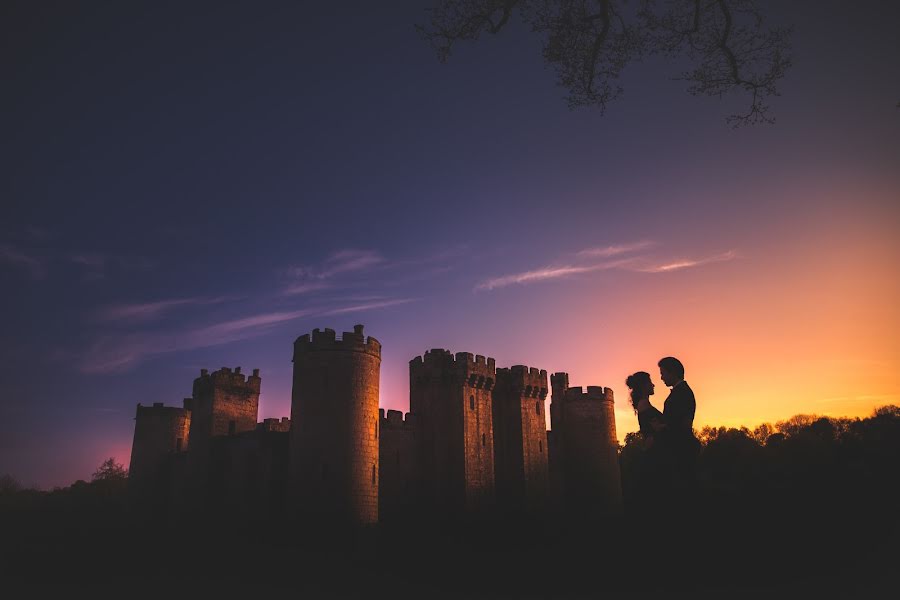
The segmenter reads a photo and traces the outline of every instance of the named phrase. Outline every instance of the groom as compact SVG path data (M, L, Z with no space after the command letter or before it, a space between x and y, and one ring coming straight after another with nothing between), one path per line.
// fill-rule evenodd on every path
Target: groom
M696 402L693 392L684 379L684 365L675 357L664 357L658 363L662 381L672 389L664 404L663 414L666 425L666 445L670 455L673 483L678 491L688 495L694 486L696 457L699 451L699 443L694 436L692 426L696 408Z

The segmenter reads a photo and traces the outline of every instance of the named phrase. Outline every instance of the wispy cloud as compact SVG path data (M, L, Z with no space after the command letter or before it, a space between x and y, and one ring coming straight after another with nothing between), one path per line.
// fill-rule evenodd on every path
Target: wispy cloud
M162 300L154 302L116 305L103 308L97 312L97 319L103 321L130 321L135 322L152 320L160 317L171 310L180 307L190 305L207 305L220 303L230 299L223 296L210 298L199 297Z
M356 271L384 263L385 259L376 252L365 250L348 250L340 251L332 255L325 263L325 267L322 273L319 274L320 278L329 278L342 273Z
M719 254L697 259L677 259L652 266L635 269L642 272L651 273L663 273L701 266L712 263L731 261L737 257L737 253L732 250Z
M404 298L333 308L307 308L296 310L259 313L215 323L206 326L163 332L144 332L127 334L120 336L106 336L97 340L84 355L80 365L83 372L98 374L124 371L154 355L218 346L267 334L280 325L306 317L334 315L371 310L412 302L415 298Z
M157 264L152 260L144 257L121 255L90 251L74 251L55 247L50 244L57 236L54 232L37 226L29 226L2 233L0 244L0 263L26 270L33 279L38 280L57 275L57 267L66 266L70 272L74 266L86 281L104 280L112 271L144 271L154 268Z
M263 313L212 324L207 326L167 332L142 332L116 336L106 336L99 339L91 346L85 354L81 364L81 370L86 373L108 373L126 370L149 357L155 355L217 346L258 336L267 333L276 325L301 318L312 313L308 310Z
M95 253L77 253L69 256L69 259L72 263L94 269L100 269L104 268L107 262L107 257L101 254Z
M525 284L567 277L578 274L610 269L621 265L624 261L614 261L597 264L580 266L573 265L550 266L489 279L474 286L476 291L488 291L516 284Z
M315 311L308 309L263 313L218 323L202 328L189 331L186 340L194 347L202 347L208 345L215 345L249 337L247 334L255 335L255 332L260 330L265 331L273 326L314 314ZM236 334L239 338L233 338Z
M456 268L459 262L471 257L470 247L464 243L438 248L431 252L415 253L398 258L387 258L377 251L371 250L346 249L335 252L319 263L288 267L280 273L286 280L279 294L283 296L312 295L325 290L342 290L341 298L346 299L345 291L363 287L367 289L401 286L424 280L442 277Z
M319 314L327 316L350 313L376 309L405 304L419 300L416 298L405 298L403 299L398 299L360 304L328 310Z
M657 246L655 241L640 241L632 243L589 248L579 251L567 262L487 279L475 285L474 291L489 291L512 285L528 284L563 278L581 274L616 269L647 273L663 273L700 266L712 263L729 261L738 257L737 253L733 250L710 256L694 259L653 259L639 252ZM613 259L596 262L598 258Z
M603 247L587 248L578 252L577 256L583 258L608 258L647 249L656 245L656 242L647 240L626 244L612 245Z
M70 262L83 268L83 279L86 281L94 281L106 278L107 257L101 254L95 253L79 253L68 256Z
M320 282L308 282L298 283L290 285L282 291L282 294L286 296L291 296L302 295L325 290L333 287L330 283Z
M334 253L317 265L307 265L288 267L287 272L288 282L286 286L280 293L285 296L295 296L307 294L338 287L340 276L373 268L382 268L388 265L387 261L377 252L370 250L345 249Z
M0 261L9 265L26 270L32 279L37 280L43 279L46 275L46 270L44 260L12 246L4 244L0 246Z
M656 242L649 240L640 240L635 242L623 243L587 248L580 250L565 263L520 272L488 279L479 283L474 287L475 291L488 291L508 286L535 283L549 280L565 278L575 275L625 267L633 263L638 257L625 255L638 253L656 245ZM621 257L614 260L607 260L596 263L597 259L611 259L615 257Z
M340 274L357 271L385 263L385 260L379 253L369 250L344 249L331 255L319 265L309 266L297 266L289 269L289 274L299 280L323 280L332 278Z

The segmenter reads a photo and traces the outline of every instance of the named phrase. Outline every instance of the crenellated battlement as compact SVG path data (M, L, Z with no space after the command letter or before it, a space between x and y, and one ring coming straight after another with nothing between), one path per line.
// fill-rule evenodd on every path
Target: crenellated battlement
M557 372L550 376L551 387L555 394L558 390L558 392L564 392L569 386L569 378L568 373L564 372Z
M202 453L198 457L207 449L211 439L218 436L231 436L256 429L261 381L258 369L254 369L251 376L245 376L239 367L233 368L224 367L211 373L207 369L202 369L199 377L193 381L192 400L184 404L191 406L191 444Z
M586 391L581 387L570 387L565 390L564 400L567 402L583 400L614 402L613 391L611 388L605 388L601 386L587 386Z
M381 343L373 337L366 337L363 332L364 326L358 323L352 332L342 332L341 339L337 337L335 330L328 328L321 330L317 328L313 330L311 334L305 334L298 337L294 343L294 349L295 357L298 352L335 351L347 351L362 352L380 358L381 354Z
M380 426L382 430L386 429L397 430L408 430L413 431L415 426L415 416L409 412L405 414L401 411L395 410L391 410L379 409L379 416Z
M136 419L153 416L160 417L178 418L190 411L185 408L174 406L167 406L160 402L148 406L144 406L138 402L137 406Z
M256 394L260 393L261 378L259 369L253 369L251 376L245 376L241 371L241 366L233 368L225 367L211 373L206 369L201 369L200 376L194 380L194 398L198 398L198 392L215 388L222 388Z
M516 391L519 395L526 397L543 399L546 398L548 392L547 385L547 371L522 365L515 365L509 368L501 368L496 371L497 384Z
M437 348L426 352L424 356L418 356L410 361L410 378L419 379L434 378L449 382L460 382L469 387L491 390L495 382L496 372L495 359L466 352L459 352L454 355L448 350Z
M267 418L257 424L257 430L269 432L290 432L291 422L290 417L282 417L281 419L277 418Z

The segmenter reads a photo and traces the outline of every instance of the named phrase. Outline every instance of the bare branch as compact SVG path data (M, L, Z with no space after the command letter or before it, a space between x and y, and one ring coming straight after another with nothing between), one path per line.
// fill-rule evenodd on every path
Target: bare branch
M688 59L695 65L678 78L690 82L690 94L722 97L726 94L743 93L750 100L747 112L728 116L726 121L735 126L774 121L766 103L769 97L778 95L777 85L790 65L790 29L781 28L765 29L763 16L752 0L670 0L661 7L653 0L638 0L636 9L625 0L441 0L432 12L431 27L417 27L435 48L441 61L446 61L456 40L475 40L483 32L497 33L508 23L514 9L518 7L524 21L544 37L544 59L555 68L560 85L567 89L569 106L594 106L602 110L623 91L617 82L625 67L648 53Z
M484 30L495 35L507 24L515 8L522 0L441 0L437 6L431 10L431 26L416 25L416 29L433 46L441 62L446 62L450 55L454 43L459 40L476 40Z
M645 13L644 17L653 40L650 45L671 56L682 54L699 63L694 69L683 73L680 78L692 83L688 90L691 94L721 97L728 93L742 91L749 99L749 107L745 113L729 115L725 120L736 127L742 125L774 122L766 102L769 97L778 95L777 84L790 66L790 29L763 30L764 20L762 14L751 0L683 0L671 3L668 11L660 14ZM739 15L742 20L739 26L735 20ZM683 26L690 21L691 27Z

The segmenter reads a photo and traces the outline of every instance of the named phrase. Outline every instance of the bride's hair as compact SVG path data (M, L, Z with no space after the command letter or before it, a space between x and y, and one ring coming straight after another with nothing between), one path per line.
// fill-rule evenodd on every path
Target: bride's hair
M638 402L641 398L635 396L635 389L646 389L651 382L651 378L648 372L639 371L629 376L625 382L628 388L631 390L630 397L633 408L637 414L637 406Z

